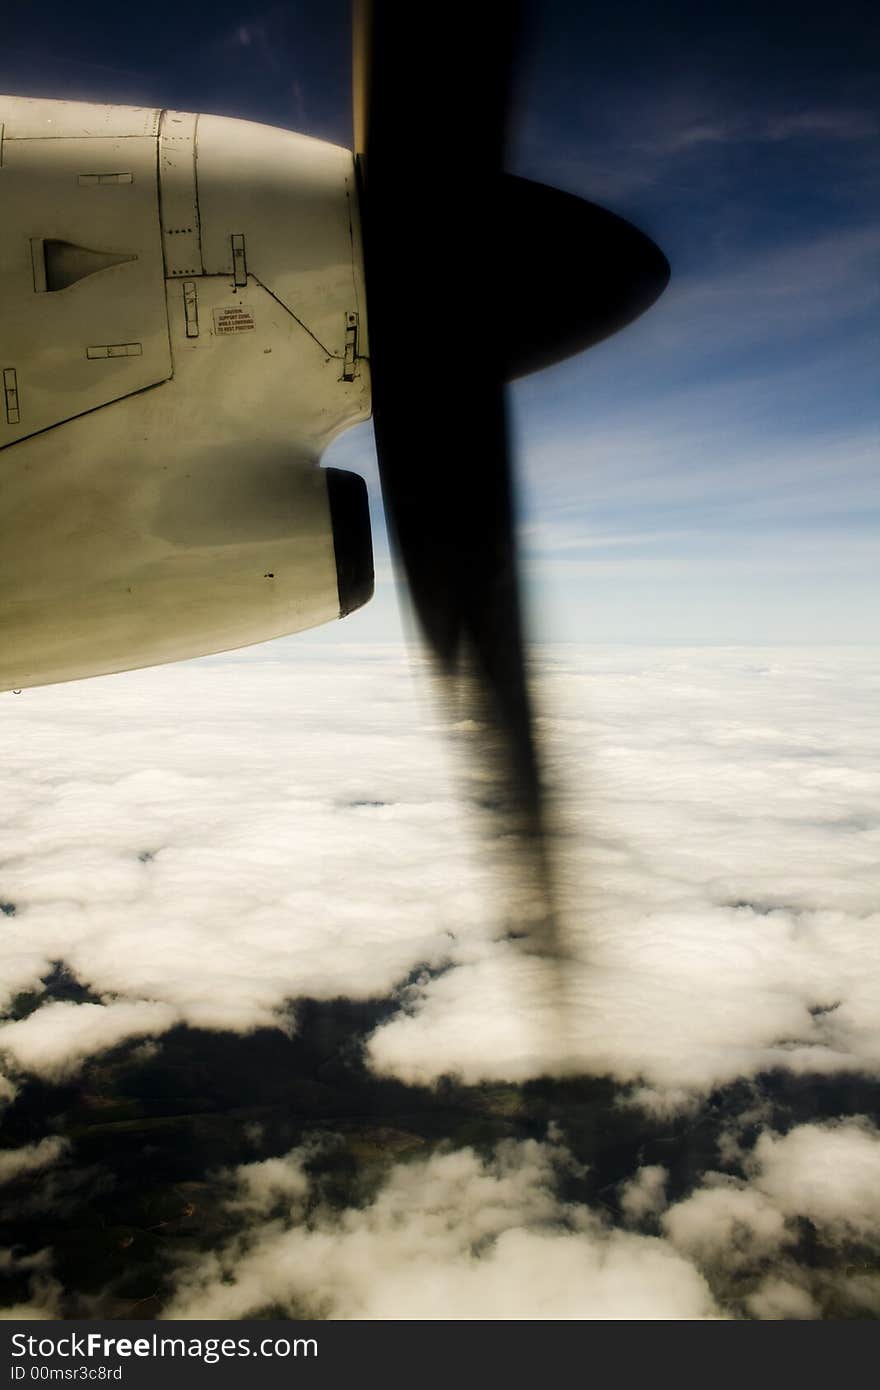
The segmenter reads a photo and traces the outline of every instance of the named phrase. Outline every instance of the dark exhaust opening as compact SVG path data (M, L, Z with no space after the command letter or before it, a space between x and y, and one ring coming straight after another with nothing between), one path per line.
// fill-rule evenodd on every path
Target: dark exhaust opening
M367 486L359 475L344 470L326 469L328 494L334 543L340 611L341 618L366 604L374 593L373 555Z

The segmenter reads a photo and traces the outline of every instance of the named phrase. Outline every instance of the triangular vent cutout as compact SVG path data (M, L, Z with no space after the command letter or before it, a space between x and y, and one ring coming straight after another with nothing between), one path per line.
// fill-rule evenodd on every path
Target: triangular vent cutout
M137 254L94 250L60 240L43 240L46 290L52 292L62 290L98 271L120 264L137 260Z

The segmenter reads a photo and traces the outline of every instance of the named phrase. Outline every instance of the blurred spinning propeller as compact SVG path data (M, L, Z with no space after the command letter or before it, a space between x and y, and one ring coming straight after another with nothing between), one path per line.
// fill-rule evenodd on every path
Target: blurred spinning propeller
M527 676L515 527L515 499L504 395L506 382L587 348L625 325L650 306L668 283L669 267L656 245L622 219L574 196L503 173L513 71L522 17L518 3L448 3L426 6L379 0L354 0L354 130L361 184L374 423L380 475L395 558L404 577L415 615L460 722L475 734L477 773L505 831L516 835L516 858L528 891L526 948L555 958L561 955L554 905L546 806Z

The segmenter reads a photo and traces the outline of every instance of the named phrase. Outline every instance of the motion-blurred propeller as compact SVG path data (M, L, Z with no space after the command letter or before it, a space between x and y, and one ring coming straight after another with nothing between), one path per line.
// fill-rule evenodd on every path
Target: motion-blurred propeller
M404 5L384 0L354 0L354 129L361 183L373 411L380 474L394 551L406 580L415 614L461 722L481 730L479 763L487 798L517 835L518 857L533 898L527 946L543 954L560 955L548 855L547 816L527 678L514 524L515 502L504 398L505 382L585 349L625 325L651 305L668 282L668 263L652 242L623 220L574 196L503 173L512 72L521 15L516 3Z

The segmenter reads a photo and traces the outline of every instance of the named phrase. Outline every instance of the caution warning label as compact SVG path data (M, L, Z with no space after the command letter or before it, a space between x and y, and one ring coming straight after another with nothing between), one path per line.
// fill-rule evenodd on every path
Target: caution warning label
M248 307L237 305L228 307L220 307L213 310L214 331L218 334L227 334L255 330L254 312Z

